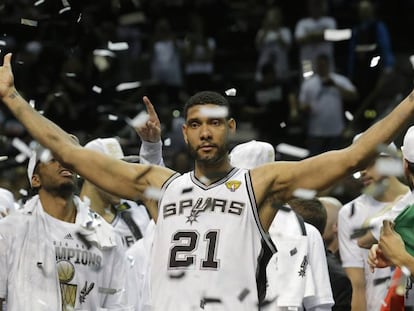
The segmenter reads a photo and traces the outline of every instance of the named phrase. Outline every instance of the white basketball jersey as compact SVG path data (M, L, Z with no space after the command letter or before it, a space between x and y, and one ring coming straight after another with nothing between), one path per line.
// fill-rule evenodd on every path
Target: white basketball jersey
M266 282L266 264L275 251L275 247L260 225L255 199L248 170L233 168L227 176L208 186L204 184L196 178L193 171L180 176L175 175L163 186L164 194L159 203L159 212L153 246L151 280L151 291L153 310L159 311L176 310L229 310L258 310L259 300L264 298Z

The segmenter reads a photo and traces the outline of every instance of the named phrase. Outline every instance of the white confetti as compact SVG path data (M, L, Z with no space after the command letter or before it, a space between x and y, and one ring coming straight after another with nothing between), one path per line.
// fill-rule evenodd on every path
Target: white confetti
M352 31L351 29L326 29L324 32L324 40L327 41L343 41L351 39Z
M15 137L12 141L12 146L14 147L22 153L28 157L30 157L32 153L32 151L30 147L25 143L21 140L19 138Z
M111 51L104 49L96 49L93 51L93 55L96 56L113 57L115 57L115 54Z
M160 200L161 196L162 198L162 193L161 189L156 188L152 187L147 187L144 192L143 194L146 198L156 200Z
M112 114L108 114L108 119L112 121L117 121L118 120L118 116Z
M149 119L149 115L144 111L142 111L132 119L127 118L126 121L129 125L135 128L138 128L144 126Z
M61 1L63 6L65 7L70 6L69 2L67 0L63 0Z
M0 156L0 162L3 161L4 161L8 160L8 156Z
M33 108L35 108L35 100L31 99L29 101L29 105Z
M311 69L311 71L304 72L303 74L303 78L306 79L307 79L314 75L314 73Z
M345 111L345 116L348 121L352 121L354 118L353 114L351 112L347 111Z
M0 46L6 46L6 41L2 40L0 40Z
M210 179L204 176L202 176L201 175L200 180L203 184L208 185L210 183Z
M34 5L35 6L37 6L45 2L45 0L39 0L35 2Z
M27 196L28 195L28 191L25 189L20 189L19 192L22 196Z
M128 50L129 46L127 42L113 42L109 41L108 44L108 49L114 51Z
M39 158L40 162L44 163L49 162L52 158L53 160L53 157L51 151L48 149L43 149L41 153Z
M280 125L281 128L285 128L286 127L286 123L285 122L281 122Z
M357 172L353 174L353 178L356 179L360 179L361 177L361 172Z
M201 114L206 117L211 118L225 118L227 117L229 112L227 107L217 107L213 108L207 107L203 107L201 108L200 109L200 114Z
M368 52L373 51L377 48L377 44L360 44L362 45L357 45L355 49L356 52Z
M231 88L227 90L226 89L225 94L228 96L236 96L237 90L235 88Z
M82 13L80 13L78 19L77 18L77 23L79 23L80 22L82 17Z
M299 188L293 192L293 196L304 199L310 199L314 198L317 192L315 190Z
M60 11L59 9L59 14L61 14L67 11L70 11L71 9L71 7L69 6L64 8L63 7Z
M281 143L276 146L276 151L280 153L293 156L299 158L306 158L309 154L309 150L295 146L284 143Z
M116 86L116 91L122 91L137 88L141 86L141 82L137 81L135 82L131 82L121 83Z
M375 164L375 168L380 175L385 176L404 176L404 169L402 163L400 159L380 157L376 162Z
M68 77L72 77L72 78L77 76L76 73L71 73L69 72L64 74L66 75L64 76Z
M171 138L166 138L164 141L164 145L168 147L169 146L171 146L172 142Z
M372 67L376 67L378 65L380 58L380 56L376 56L372 58L370 64L371 69Z
M97 93L100 94L102 92L102 88L99 87L95 85L95 86L92 87L92 90Z
M25 154L21 153L19 153L19 154L15 156L15 161L18 163L23 163L27 158L27 156Z
M34 20L27 19L21 18L21 24L33 27L37 27L38 26L38 22Z

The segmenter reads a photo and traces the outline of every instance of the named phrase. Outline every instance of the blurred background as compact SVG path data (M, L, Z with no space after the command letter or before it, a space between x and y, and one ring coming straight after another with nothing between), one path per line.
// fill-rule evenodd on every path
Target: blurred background
M308 150L313 154L342 147L350 143L355 135L386 114L411 91L413 85L414 25L414 0L390 1L322 0L285 1L229 0L44 0L8 0L0 2L0 57L12 51L16 87L32 105L67 131L77 135L82 144L97 137L118 136L126 154L138 154L141 142L127 122L143 110L142 97L147 94L155 106L161 119L165 161L167 165L181 172L191 169L191 163L181 137L181 110L186 100L196 91L210 89L227 96L238 123L238 133L232 144L254 139L269 141L276 149L282 143ZM19 157L19 151L13 145L13 139L17 138L28 144L33 140L4 107L0 105L0 187L11 190L18 199L24 195L28 185L26 174L26 159ZM334 194L344 201L354 197L360 188L352 181L345 181ZM336 132L323 138L314 135L310 120L315 120L324 134L329 132L337 118L342 120L334 124ZM287 152L277 152L277 160L297 160L301 156ZM324 98L325 91L337 101L335 110ZM309 83L316 75L321 81L318 91ZM236 91L234 96L225 95L232 87ZM343 85L352 85L345 93ZM328 139L336 144L327 144Z

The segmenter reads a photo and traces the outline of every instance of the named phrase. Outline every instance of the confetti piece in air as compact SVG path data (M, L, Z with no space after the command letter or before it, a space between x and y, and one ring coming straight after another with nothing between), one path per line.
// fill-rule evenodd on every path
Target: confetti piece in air
M96 56L113 57L115 57L115 55L112 51L104 49L96 49L93 51L93 55Z
M162 198L162 193L161 189L160 189L153 187L147 187L144 192L143 194L146 198L156 200L160 200L161 196Z
M27 196L28 195L28 191L25 189L20 189L19 192L22 196Z
M108 119L112 121L117 121L118 120L118 116L112 114L108 114Z
M227 107L218 107L214 108L206 107L202 107L200 110L200 114L208 118L225 118L227 117L229 112Z
M166 138L164 141L164 145L167 146L167 147L172 145L172 141L171 138Z
M375 168L380 175L385 176L404 176L404 169L401 160L393 158L378 158L375 164Z
M327 29L325 30L324 31L324 40L327 41L343 41L351 39L352 31L351 29Z
M21 153L19 153L19 154L15 156L15 161L18 163L23 163L27 158L27 156L25 154Z
M126 121L129 125L135 128L138 128L144 126L149 119L149 115L144 111L142 111L132 119L127 118Z
M306 199L310 199L314 198L317 192L315 190L299 188L293 192L293 196L297 197L298 198Z
M138 88L141 86L141 82L137 81L135 82L131 82L121 83L116 86L116 91L121 91L133 89Z
M34 5L35 6L37 6L44 3L46 1L44 0L39 0L35 2Z
M33 108L35 108L35 100L31 99L29 101L29 105Z
M4 161L8 160L8 156L0 156L0 162L3 161Z
M48 149L43 149L41 153L39 158L40 162L44 163L49 162L52 158L53 160L53 157L51 151Z
M231 88L227 90L226 89L225 94L228 96L236 96L237 90L235 88Z
M176 274L170 273L169 276L170 279L180 279L184 277L185 275L185 271L183 271L181 272Z
M0 46L6 46L6 41L2 40L0 40Z
M109 41L108 44L108 49L115 51L128 50L129 46L127 42L113 42Z
M353 174L353 178L358 180L359 179L361 178L361 172L357 172Z
M250 292L250 290L246 288L244 289L243 289L241 293L238 296L239 301L243 301L247 296Z
M397 149L395 148L390 147L389 145L383 144L379 144L376 149L379 154L387 155L400 159L400 155Z
M99 87L95 85L95 86L92 87L92 90L97 93L100 94L102 92L102 88Z
M32 151L28 145L18 138L16 136L12 141L12 146L16 148L18 150L23 154L27 156L28 157L30 157L32 153Z
M369 231L375 227L372 226L369 226L365 227L354 229L350 236L350 239L356 239L364 235Z
M279 124L281 128L285 128L286 127L286 123L284 122L282 122Z
M345 117L348 121L352 121L354 118L353 114L351 112L347 111L345 111Z
M21 24L24 25L30 26L32 27L36 27L38 26L38 22L37 21L23 18L21 18Z
M299 158L304 158L308 156L309 154L309 150L295 146L290 145L285 143L281 143L276 146L276 151L282 154L284 154L292 156Z
M66 0L62 0L61 2L64 7L70 6L69 2Z
M378 65L380 58L380 56L376 56L372 58L370 64L371 69L372 67L376 67Z
M82 13L80 13L78 17L77 22L78 24L80 22L82 17Z
M59 14L63 14L64 12L72 10L71 9L71 7L69 6L67 7L65 7L60 10L59 9Z
M66 78L67 77L69 77L73 78L77 76L76 73L67 72L69 73L65 73Z

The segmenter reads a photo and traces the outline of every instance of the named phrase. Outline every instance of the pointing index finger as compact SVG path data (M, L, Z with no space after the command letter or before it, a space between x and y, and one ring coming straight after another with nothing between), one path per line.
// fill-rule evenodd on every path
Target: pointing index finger
M153 115L156 114L155 110L153 105L147 96L145 96L144 95L143 100L146 106L147 111L149 115Z
M11 61L12 53L9 53L4 56L3 65L5 67L11 67Z

